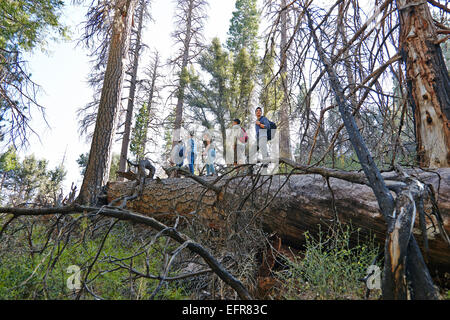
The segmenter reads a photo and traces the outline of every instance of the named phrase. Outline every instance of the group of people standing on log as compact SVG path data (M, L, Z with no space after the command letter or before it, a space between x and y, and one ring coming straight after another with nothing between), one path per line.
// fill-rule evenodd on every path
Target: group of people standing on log
M199 152L195 137L195 133L192 129L188 134L188 138L185 142L180 138L175 145L171 154L171 162L181 169L185 163L193 176L194 175L197 156ZM272 139L276 125L263 115L261 107L257 107L255 110L256 119L255 123L256 143L256 152L259 152L262 158L263 167L267 168L267 164L269 160L268 142ZM230 159L234 166L241 165L247 163L246 149L249 139L247 132L241 125L241 120L237 118L232 121L230 136L229 134L227 140L230 149L232 158ZM215 166L216 158L216 146L214 142L213 135L207 131L202 134L203 150L201 153L202 159L206 169L206 175L211 176L216 174ZM202 173L203 169L198 171Z

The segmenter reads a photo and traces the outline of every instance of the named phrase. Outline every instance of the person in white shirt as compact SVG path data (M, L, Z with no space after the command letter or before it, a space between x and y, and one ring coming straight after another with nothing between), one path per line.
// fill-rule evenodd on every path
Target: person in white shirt
M211 137L208 136L210 135L205 135L204 139L205 145L205 149L203 153L203 155L205 159L207 174L208 176L213 175L215 175L215 170L214 165L216 154L215 147L212 141Z

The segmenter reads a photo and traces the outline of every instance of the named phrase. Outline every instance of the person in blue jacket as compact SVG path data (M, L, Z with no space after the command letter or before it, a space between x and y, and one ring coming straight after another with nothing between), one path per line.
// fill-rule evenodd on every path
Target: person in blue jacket
M187 155L188 165L189 163L189 169L192 175L193 173L194 175L194 168L196 152L196 144L194 138L194 132L192 131L189 132L190 137L188 141L188 149L189 151Z

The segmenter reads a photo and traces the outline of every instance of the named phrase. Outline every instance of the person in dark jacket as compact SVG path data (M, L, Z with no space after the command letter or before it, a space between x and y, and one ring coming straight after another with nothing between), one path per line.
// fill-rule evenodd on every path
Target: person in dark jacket
M262 158L262 162L267 165L269 159L267 141L267 130L270 130L270 122L266 117L262 115L262 111L261 107L257 107L255 110L256 117L255 126L257 142L257 150L260 151Z

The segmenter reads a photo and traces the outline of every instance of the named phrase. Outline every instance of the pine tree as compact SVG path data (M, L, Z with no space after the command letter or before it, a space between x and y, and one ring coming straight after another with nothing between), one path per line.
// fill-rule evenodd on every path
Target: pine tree
M92 140L89 158L80 192L77 201L80 203L86 203L93 204L97 202L97 198L101 187L105 185L108 181L111 164L111 159L112 145L117 123L118 114L122 93L123 80L125 72L124 60L128 50L131 27L134 10L137 0L117 0L115 9L114 24L109 51L108 60L97 117L96 124Z
M141 160L145 158L147 138L148 127L149 121L149 115L147 105L148 104L144 103L137 114L135 121L135 125L132 131L132 135L130 145L130 150L135 157L137 161Z
M231 81L234 88L238 93L233 104L234 109L233 113L237 114L244 124L248 121L251 113L252 105L252 95L257 82L258 74L257 67L259 63L258 52L258 37L259 21L260 15L257 9L257 0L237 0L235 4L235 9L232 16L228 33L229 36L226 42L226 46L233 55L233 69Z
M258 32L260 15L257 9L257 0L236 0L235 9L232 14L232 17L228 34L229 36L226 43L227 44L227 48L235 54L239 53L245 47L251 56L257 56L258 46Z
M211 44L202 54L198 62L203 72L209 75L207 83L192 71L189 74L189 89L186 95L187 102L194 114L194 118L198 121L201 121L202 125L210 129L218 125L222 136L223 146L225 146L226 136L226 130L232 117L238 117L235 113L237 109L234 105L239 101L239 87L236 81L232 81L234 65L232 55L223 48L218 38L214 38Z
M11 149L4 153L0 158L0 166L3 171L2 190L2 196L1 201L13 206L22 205L55 205L66 174L65 168L62 164L53 169L48 169L48 161L44 159L36 159L35 155L26 156L22 162L15 154L15 151Z
M30 119L30 110L36 108L43 110L42 106L37 102L36 93L39 87L32 80L31 75L27 70L24 53L30 53L36 48L46 51L47 45L46 38L55 30L61 38L67 38L68 29L59 21L65 2L58 0L23 0L7 1L1 0L0 5L0 141L7 140L6 143L14 143L18 140L26 143Z

